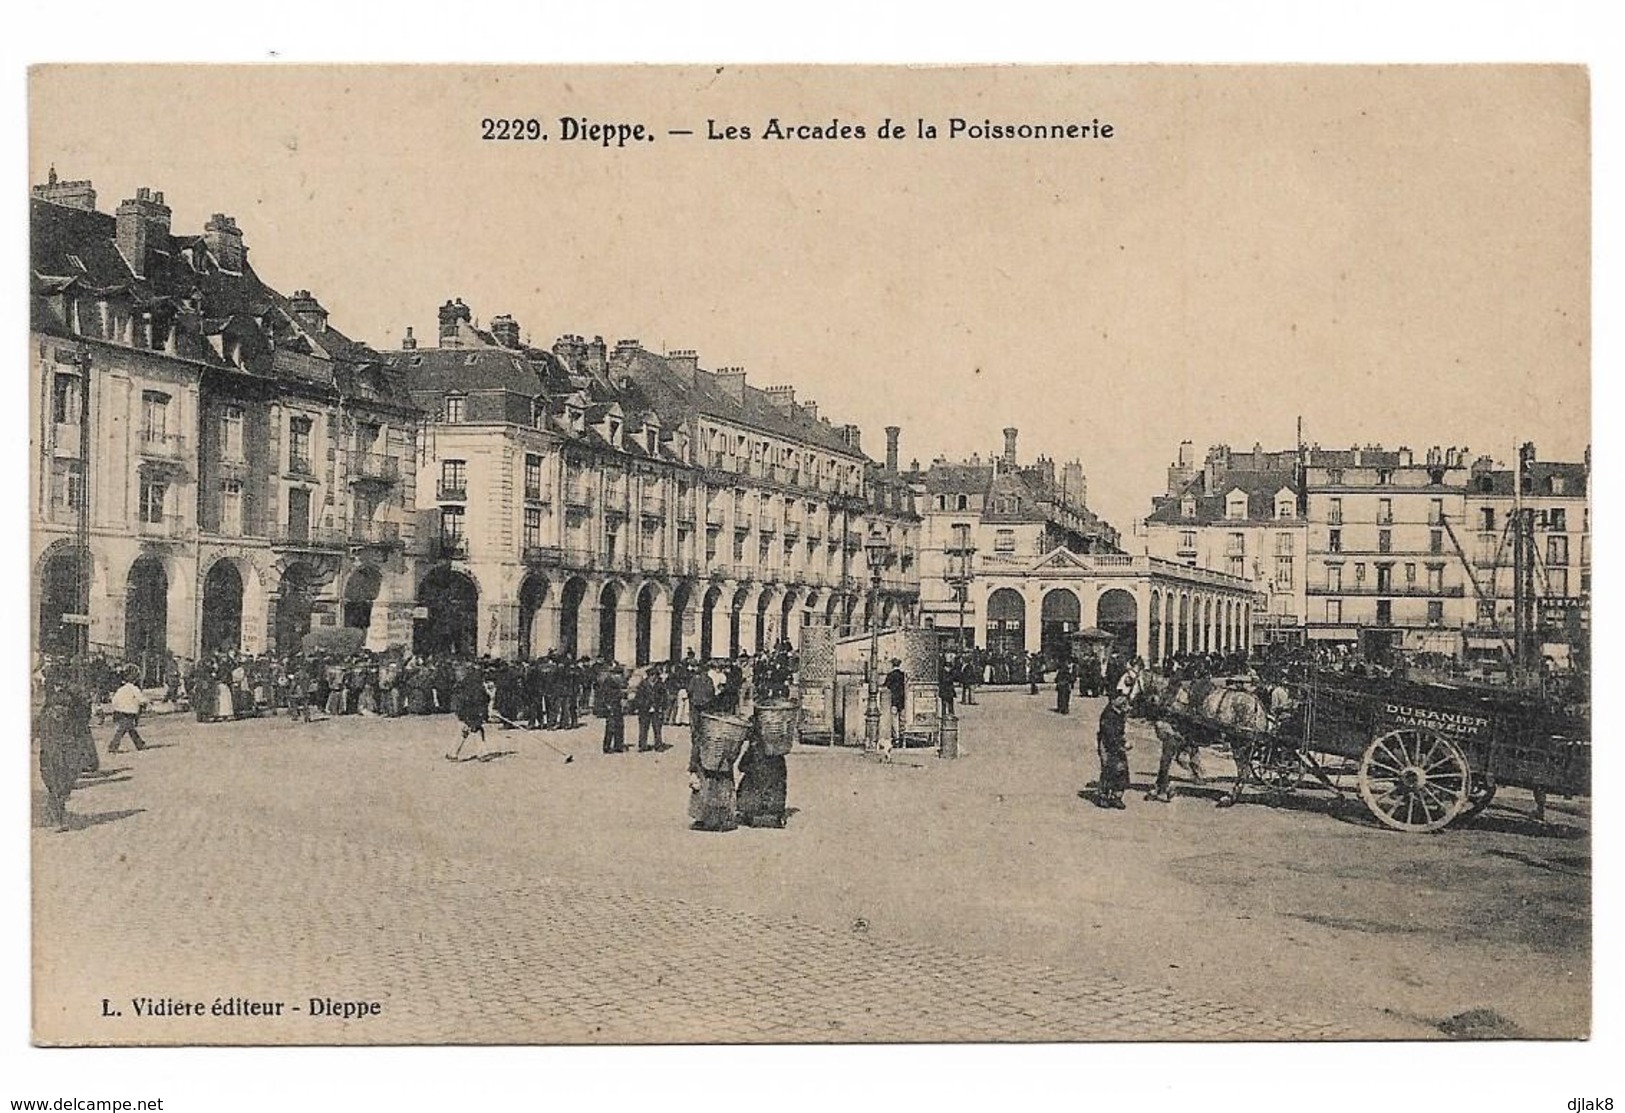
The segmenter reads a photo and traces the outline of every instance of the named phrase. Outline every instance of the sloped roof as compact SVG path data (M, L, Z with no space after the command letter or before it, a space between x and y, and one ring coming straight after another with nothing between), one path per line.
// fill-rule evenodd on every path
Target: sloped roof
M1215 494L1207 494L1205 471L1194 476L1177 495L1157 499L1152 513L1145 519L1150 523L1171 523L1204 525L1227 520L1226 505L1230 492L1239 489L1246 493L1248 501L1247 521L1275 521L1275 497L1284 489L1295 493L1297 489L1292 471L1239 471L1227 473L1219 477ZM1196 500L1196 514L1189 518L1183 514L1183 501L1192 497Z
M388 357L390 364L405 374L412 392L435 392L506 391L531 397L546 393L546 384L536 365L527 360L521 352L494 346L485 348L434 348L391 352Z
M239 274L222 270L209 253L203 236L153 235L139 278L118 249L115 216L30 198L31 325L38 331L65 336L72 330L50 305L54 296L73 292L129 298L134 305L176 322L175 350L181 358L267 376L340 389L353 385L353 393L396 405L408 405L402 380L380 367L384 357L366 345L353 340L329 323L323 330L308 329L292 310L290 299L263 282L245 258ZM244 368L230 362L211 339L229 333L249 346ZM300 357L325 362L320 372Z
M1552 497L1549 484L1552 478L1560 477L1563 481L1562 497L1584 497L1587 493L1588 468L1582 463L1547 462L1537 461L1530 464L1528 469L1532 487L1525 493L1535 497ZM1469 483L1469 494L1487 494L1509 498L1514 495L1514 477L1511 469L1489 471L1490 489L1486 492L1480 482L1481 476L1475 476Z

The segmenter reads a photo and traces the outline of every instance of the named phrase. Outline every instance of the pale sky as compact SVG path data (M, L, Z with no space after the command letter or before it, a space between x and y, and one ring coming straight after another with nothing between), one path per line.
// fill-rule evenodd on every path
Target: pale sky
M1004 425L1020 427L1020 455L1083 460L1093 506L1127 535L1160 490L1179 441L1290 447L1301 414L1307 439L1326 446L1462 444L1505 460L1517 440L1534 439L1545 459L1577 459L1589 440L1589 113L1586 77L1579 68L1186 68L823 70L407 68L36 69L32 73L30 177L92 178L105 213L142 185L164 190L176 232L199 232L212 211L236 216L259 274L284 292L310 287L348 335L394 347L408 324L432 344L437 305L461 296L481 321L509 312L540 346L564 332L638 338L651 350L697 348L703 367L744 366L753 385L792 384L834 421L861 424L870 456L883 456L883 426L901 424L903 460L997 449ZM918 118L1113 124L1111 140L918 140L912 122ZM863 124L868 140L706 140L707 119L759 130L774 115L786 122ZM560 115L647 123L658 139L621 149L559 140ZM537 116L549 142L482 142L482 117ZM909 139L872 138L885 117L908 123Z

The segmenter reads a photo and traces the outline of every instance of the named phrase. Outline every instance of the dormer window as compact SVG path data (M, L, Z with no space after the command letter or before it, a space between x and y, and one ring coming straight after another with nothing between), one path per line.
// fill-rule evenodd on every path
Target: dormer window
M607 438L611 444L619 445L620 423L612 419L607 424Z
M1290 495L1283 493L1277 496L1275 511L1275 515L1278 520L1290 519L1294 517L1294 500Z
M1181 517L1188 518L1194 518L1196 515L1196 500L1190 496L1182 500L1181 507Z
M1248 500L1246 494L1238 490L1230 493L1226 499L1226 519L1241 520L1246 519L1248 510Z
M461 395L447 395L444 400L444 421L449 424L454 423L462 423L465 419L465 398Z
M1561 495L1565 493L1564 477L1557 475L1553 475L1548 478L1547 484L1549 493L1555 495Z
M655 455L657 451L657 433L655 429L650 428L646 430L646 450L651 455Z

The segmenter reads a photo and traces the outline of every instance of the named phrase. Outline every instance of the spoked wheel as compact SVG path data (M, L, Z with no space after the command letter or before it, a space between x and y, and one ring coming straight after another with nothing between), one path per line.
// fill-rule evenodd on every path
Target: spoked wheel
M1255 748L1253 756L1254 772L1261 787L1267 791L1276 794L1294 791L1301 786L1306 774L1304 763L1297 749L1272 739Z
M1463 751L1447 738L1421 730L1407 728L1392 731L1373 740L1364 752L1359 769L1359 792L1373 815L1387 827L1408 832L1438 831L1450 823L1467 806L1472 775Z
M1475 817L1483 812L1494 799L1498 786L1492 776L1474 774L1469 788L1467 802L1459 818L1463 820Z

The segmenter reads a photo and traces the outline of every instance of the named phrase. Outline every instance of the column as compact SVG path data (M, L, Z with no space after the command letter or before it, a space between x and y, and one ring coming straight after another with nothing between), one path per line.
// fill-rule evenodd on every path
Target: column
M615 658L624 665L630 665L635 661L636 648L637 605L635 596L629 588L618 597L615 615Z
M1022 592L1025 605L1024 618L1024 650L1029 653L1039 652L1042 648L1041 600L1033 597L1031 591L1024 586Z
M1144 584L1136 594L1137 614L1135 655L1148 663L1151 657L1150 638L1151 634L1150 619L1151 612L1150 593Z
M673 614L672 605L663 599L655 602L651 608L650 629L650 661L657 662L666 660L670 657Z

